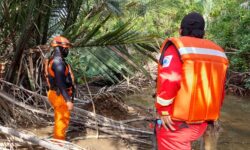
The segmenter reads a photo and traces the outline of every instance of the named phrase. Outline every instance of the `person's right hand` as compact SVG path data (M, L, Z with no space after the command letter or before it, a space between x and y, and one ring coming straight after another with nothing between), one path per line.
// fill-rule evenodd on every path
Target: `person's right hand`
M66 103L69 111L71 111L73 108L73 103L69 101Z
M170 115L166 115L164 116L160 116L160 118L162 122L163 127L167 130L170 129L171 131L175 131L176 129L173 127L174 123L172 120Z

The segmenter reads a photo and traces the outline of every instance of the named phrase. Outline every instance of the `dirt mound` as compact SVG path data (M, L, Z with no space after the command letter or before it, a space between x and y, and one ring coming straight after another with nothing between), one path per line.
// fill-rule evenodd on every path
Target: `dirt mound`
M123 100L119 99L110 96L108 97L95 99L94 102L95 107L96 111L96 113L112 119L117 120L122 120L127 119L128 111L128 107L124 102ZM85 109L89 111L93 111L93 108L92 103L89 103L89 104L85 106Z

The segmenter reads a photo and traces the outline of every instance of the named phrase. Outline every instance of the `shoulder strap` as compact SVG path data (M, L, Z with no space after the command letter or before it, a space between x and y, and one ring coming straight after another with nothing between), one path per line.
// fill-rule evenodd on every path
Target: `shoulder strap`
M164 46L162 51L161 54L159 61L160 65L163 65L163 61L165 52L166 52L168 47L172 45L175 47L179 56L179 58L181 61L182 62L181 56L178 50L174 44L169 40L168 42L167 40L167 42Z
M168 47L173 44L171 41L168 41L164 46L162 51L161 54L159 61L160 65L164 65L163 64L164 55Z
M53 71L52 67L54 59L52 58L48 60L48 64L47 69L48 67L47 71L48 69L48 75L52 77L55 77L54 71Z
M69 71L73 84L74 86L75 84L75 80L73 72L70 65L71 64L67 64Z

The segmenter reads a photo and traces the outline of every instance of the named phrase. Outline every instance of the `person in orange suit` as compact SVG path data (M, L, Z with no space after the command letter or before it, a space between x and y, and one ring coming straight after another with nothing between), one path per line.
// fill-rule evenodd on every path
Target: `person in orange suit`
M205 33L204 29L205 25L205 21L199 13L193 12L185 16L182 20L180 28L180 38L167 38L162 45L161 50L161 56L159 60L158 67L156 101L155 105L158 116L158 124L156 127L156 131L158 150L191 150L191 142L198 139L203 134L206 129L208 122L212 122L218 119L224 96L224 86L227 67L228 69L228 60L222 48L213 42L203 38Z
M53 47L53 53L51 57L47 62L45 67L46 71L45 72L47 79L49 90L47 94L50 102L54 109L54 122L55 120L54 129L54 136L52 136L56 139L65 140L66 134L66 129L68 128L70 117L70 112L73 108L73 104L74 78L73 73L70 66L66 61L65 59L69 53L69 49L71 45L69 41L69 40L62 36L57 36L55 37L54 37L51 43L51 47Z

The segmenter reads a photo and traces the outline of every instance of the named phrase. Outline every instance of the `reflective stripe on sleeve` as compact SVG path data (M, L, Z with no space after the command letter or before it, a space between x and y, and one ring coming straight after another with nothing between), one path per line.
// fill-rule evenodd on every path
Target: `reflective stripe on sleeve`
M157 98L157 103L161 105L162 106L167 106L171 104L172 104L173 101L175 97L171 98L172 99L167 99L167 100L159 97L158 95Z
M222 57L227 59L227 58L224 52L223 52L216 50L203 48L189 47L181 47L179 50L179 51L181 55L188 54L199 54L212 55Z

